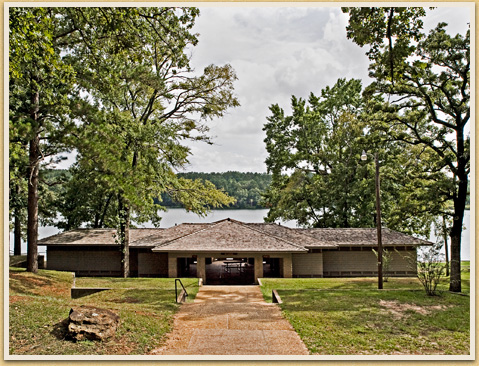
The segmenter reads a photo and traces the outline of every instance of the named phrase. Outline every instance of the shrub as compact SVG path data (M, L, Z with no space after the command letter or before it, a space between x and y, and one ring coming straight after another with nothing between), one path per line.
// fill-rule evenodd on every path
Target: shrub
M432 296L437 295L436 290L437 286L444 274L445 268L442 256L440 253L441 243L437 243L428 249L423 249L418 252L417 265L417 276L424 288L427 295Z

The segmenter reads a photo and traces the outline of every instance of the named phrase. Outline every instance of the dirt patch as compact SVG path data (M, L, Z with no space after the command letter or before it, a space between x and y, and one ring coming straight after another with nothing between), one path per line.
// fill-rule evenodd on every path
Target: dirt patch
M14 273L10 273L10 278L19 280L23 280L27 279L29 283L29 285L35 286L39 286L44 285L47 281L46 279L40 278L36 278L32 276L27 276L23 273L19 274Z
M50 295L64 297L69 297L70 295L70 288L64 288L56 286L45 286L37 292L40 295L46 295L46 296Z
M14 296L9 296L9 303L11 304L19 302L26 302L28 301L28 297L27 296L23 296L13 295Z
M390 301L380 300L379 305L382 307L387 309L394 317L398 319L402 318L406 315L406 311L413 311L419 314L424 315L429 315L433 311L439 311L444 310L448 307L444 305L439 305L429 306L425 307L407 303L401 303L397 301Z

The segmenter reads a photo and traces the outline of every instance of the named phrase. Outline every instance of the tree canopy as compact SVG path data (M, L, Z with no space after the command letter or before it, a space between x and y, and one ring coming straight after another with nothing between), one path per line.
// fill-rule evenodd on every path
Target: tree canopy
M385 101L374 106L368 122L372 128L383 132L385 139L402 142L415 148L415 158L428 162L430 176L422 175L422 180L435 189L434 195L426 195L422 198L425 207L431 205L430 212L449 215L454 219L450 230L451 242L451 291L460 291L460 259L461 237L470 166L470 136L466 127L470 118L470 30L463 34L449 35L446 23L440 23L428 33L423 32L422 17L426 15L423 8L406 8L386 7L382 8L344 8L350 17L347 33L349 38L361 46L369 45L367 53L371 61L369 69L373 81L366 91L366 95L384 97Z
M375 168L372 157L376 152L380 160L382 208L383 222L390 228L410 233L428 234L434 216L424 208L424 196L432 192L427 185L411 192L411 185L425 184L425 180L419 181L419 174L429 177L427 161L415 159L415 148L400 141L383 141L382 135L367 124L371 106L381 102L378 98L364 98L360 80L339 79L334 86L322 89L320 98L311 93L308 102L292 97L292 115L287 116L277 104L270 107L272 113L264 127L267 135L265 142L269 155L266 161L269 170L272 174L272 184L264 196L265 203L271 208L266 220L273 221L277 219L296 220L302 225L317 227L372 227L376 225L375 190L374 180ZM363 151L367 151L369 159L363 163L360 158Z
M191 55L189 50L197 44L197 35L190 32L199 11L194 7L182 8L159 7L143 8L122 7L118 8L72 7L68 8L13 8L10 18L10 38L11 78L23 77L23 68L31 68L34 75L45 66L45 77L31 82L33 86L25 100L32 101L25 109L40 131L46 131L46 122L39 126L38 111L42 111L41 102L56 108L68 106L65 110L49 110L47 121L57 122L56 129L45 132L51 140L58 134L63 148L76 150L78 154L69 188L81 190L67 192L71 202L65 202L65 207L71 206L81 198L78 194L90 188L86 196L91 204L101 205L100 212L116 209L119 235L123 256L124 274L128 275L128 231L131 214L135 214L137 220L155 219L158 213L153 199L166 191L187 205L191 210L203 214L208 208L230 203L231 199L210 184L176 177L176 171L186 163L190 152L184 141L189 139L209 142L207 120L222 116L226 109L240 105L233 93L233 86L236 76L231 66L207 66L202 73L191 69L189 62ZM28 226L32 234L28 239L28 250L36 250L37 229L33 224L39 220L31 210ZM30 160L30 165L43 159L46 146L41 140L38 132L34 137L35 146L29 148L38 154ZM24 30L44 26L30 32L35 39L20 43ZM22 48L38 57L38 66L22 54ZM17 128L21 114L11 107L12 120ZM20 103L20 95L12 94L11 106ZM50 91L57 99L49 95L38 97L40 91ZM29 197L28 202L38 210L38 202ZM34 165L32 177L38 176L39 164ZM107 218L106 214L93 219L98 222ZM38 198L38 184L34 187L30 185Z
M265 196L265 202L271 208L266 220L273 221L279 217L287 220L296 219L300 224L320 227L344 227L359 226L370 219L371 215L356 215L357 211L369 211L370 206L364 198L368 189L363 190L359 177L364 176L366 167L357 165L363 147L359 142L364 135L361 122L357 119L364 106L364 101L361 95L361 81L353 79L348 81L340 78L334 86L324 88L319 97L311 93L308 102L293 96L291 102L292 116L286 116L283 109L276 105L270 107L271 115L264 127L267 136L265 142L269 155L266 161L268 171L272 173L272 184Z
M10 162L11 206L16 219L15 229L17 237L21 228L17 219L21 220L24 216L18 201L27 202L27 229L27 238L29 245L27 260L27 270L37 272L38 202L39 172L41 163L67 149L67 144L64 138L74 125L69 117L70 105L69 95L73 85L75 73L71 65L65 63L55 42L54 23L54 15L46 8L18 8L10 8L9 21L9 75L10 79L9 90Z

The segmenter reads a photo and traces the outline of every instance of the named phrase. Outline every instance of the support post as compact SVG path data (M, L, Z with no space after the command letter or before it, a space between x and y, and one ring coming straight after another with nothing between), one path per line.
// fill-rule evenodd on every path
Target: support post
M177 262L177 256L170 253L168 255L168 277L170 278L174 278L178 277L178 273L177 268L178 267Z
M263 276L263 256L261 255L255 255L254 258L254 278L255 284L258 284L258 278L262 278Z
M197 257L197 277L203 279L203 283L206 284L207 284L206 273L206 262L205 257L207 257L203 254L199 254Z
M282 277L285 278L292 278L293 274L292 261L292 255L290 254L285 254L282 261L283 262Z

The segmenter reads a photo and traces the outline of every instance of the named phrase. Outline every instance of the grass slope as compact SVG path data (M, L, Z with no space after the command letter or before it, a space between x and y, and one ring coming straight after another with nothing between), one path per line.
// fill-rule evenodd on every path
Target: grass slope
M167 332L171 331L172 318L178 307L175 301L174 281L170 279L105 279L76 279L76 287L107 287L115 289L73 300L70 296L70 289L74 280L70 273L42 270L36 275L17 268L10 268L9 333L9 353L17 355L110 355L147 354L151 349L160 346ZM90 305L112 310L120 314L121 324L113 338L105 342L80 341L76 342L68 339L66 335L66 321L71 306ZM198 290L197 279L182 279L192 299Z
M385 285L385 290L377 290L377 280L373 278L353 279L262 279L262 289L265 299L271 301L271 291L276 288L284 303L280 305L284 315L289 320L308 348L311 354L336 355L377 354L470 354L470 329L469 296L463 296L446 292L434 297L426 296L419 282L413 278L391 278Z

